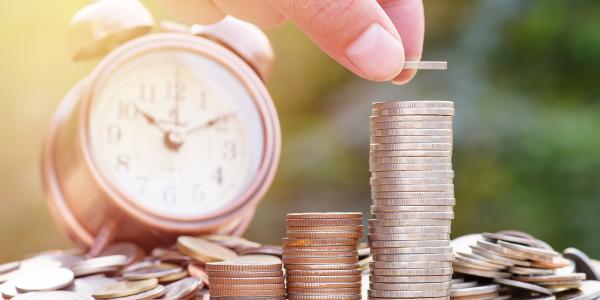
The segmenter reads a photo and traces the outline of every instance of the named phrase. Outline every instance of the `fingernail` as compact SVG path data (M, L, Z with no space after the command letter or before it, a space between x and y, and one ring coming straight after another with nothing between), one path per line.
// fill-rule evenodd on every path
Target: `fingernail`
M374 23L363 32L346 50L346 56L365 78L378 81L386 81L390 80L399 74L403 67L404 61L404 51L402 43L381 26L377 23Z
M406 69L401 72L396 77L392 79L392 83L397 85L401 85L406 83L413 79L417 73L417 70L410 70Z

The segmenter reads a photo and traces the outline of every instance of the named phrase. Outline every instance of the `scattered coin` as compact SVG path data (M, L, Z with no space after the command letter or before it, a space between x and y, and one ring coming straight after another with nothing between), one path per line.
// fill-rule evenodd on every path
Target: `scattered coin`
M178 249L183 253L192 257L198 261L203 263L226 260L238 256L235 252L227 248L200 238L185 236L180 236L177 240Z
M14 285L19 292L48 291L57 290L65 287L71 284L74 279L74 274L70 269L64 268L47 268L49 269L30 270L24 272L17 277L14 282Z
M551 295L554 294L550 290L540 286L523 282L522 281L518 281L507 279L498 278L494 280L494 281L499 284L513 288L520 289L532 292L542 293L543 294Z
M154 289L158 286L158 280L154 278L152 279L141 280L135 281L120 281L116 283L105 286L95 291L93 295L96 298L103 299L107 299L120 297L124 297L137 294Z

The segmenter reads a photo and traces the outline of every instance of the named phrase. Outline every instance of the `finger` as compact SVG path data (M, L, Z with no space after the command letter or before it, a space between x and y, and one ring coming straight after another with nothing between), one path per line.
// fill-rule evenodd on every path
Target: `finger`
M387 81L397 76L402 69L404 62L404 52L401 39L392 22L379 4L372 0L269 0L272 4L297 25L328 54L337 61L361 77L372 80Z
M211 0L159 0L160 3L172 13L186 22L194 24L211 24L217 22L226 16Z
M232 16L252 23L262 27L273 27L281 24L286 20L285 16L278 10L273 7L270 3L265 0L212 0L221 11Z
M422 0L379 0L379 2L394 24L403 41L406 60L420 60L422 56L424 36L424 28L425 24L423 3ZM408 82L416 75L417 70L405 70L393 79L393 83L402 84Z

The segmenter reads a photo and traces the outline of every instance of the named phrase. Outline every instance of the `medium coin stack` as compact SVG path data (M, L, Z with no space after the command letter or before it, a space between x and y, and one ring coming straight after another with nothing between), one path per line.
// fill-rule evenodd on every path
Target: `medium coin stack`
M362 235L362 213L292 213L287 215L286 221L287 229L287 237L283 239L283 261L286 271L288 300L316 300L320 299L337 300L356 300L361 299L361 273L358 263L358 251L359 239Z
M244 300L245 299L279 299L284 300L286 291L285 286L285 278L283 273L281 260L277 257L264 255L249 255L247 256L220 262L211 262L206 264L206 270L208 274L209 286L211 299L219 299L223 298Z
M372 203L368 239L374 261L370 263L370 288L368 294L370 299L391 298L448 298L452 274L452 251L449 241L455 201L454 194L452 162L452 120L454 113L453 101L396 101L391 102L377 102L372 105L372 115L370 119L370 153L369 162Z

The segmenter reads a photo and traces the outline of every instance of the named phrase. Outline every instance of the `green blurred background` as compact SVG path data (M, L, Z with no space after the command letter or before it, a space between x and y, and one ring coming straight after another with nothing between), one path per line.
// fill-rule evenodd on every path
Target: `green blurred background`
M279 111L283 133L283 151L279 171L271 191L260 206L247 237L264 243L278 243L284 231L283 219L286 212L322 210L340 211L355 210L367 212L370 204L368 178L368 118L371 101L398 99L450 99L456 101L454 165L457 201L453 235L503 229L522 229L548 241L558 249L574 245L600 258L600 243L596 241L600 227L600 110L600 2L579 0L520 1L516 0L425 0L427 27L424 59L448 59L450 70L443 72L423 71L407 86L365 82L336 65L291 24L267 31L275 47L277 58L275 71L269 86ZM22 0L0 2L0 136L4 142L0 151L1 178L0 183L0 262L45 249L69 247L69 243L54 225L44 202L39 169L41 147L52 112L68 89L91 70L96 62L73 63L67 57L63 42L67 23L72 14L88 2L84 0L59 1ZM146 0L158 20L168 18L154 1Z

